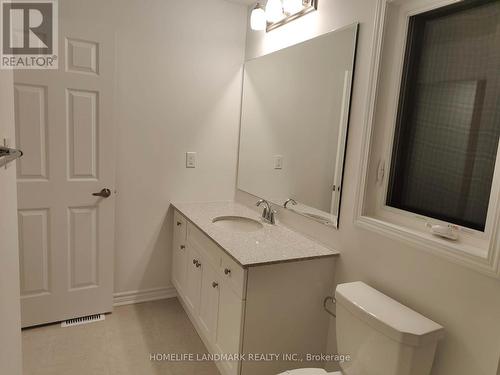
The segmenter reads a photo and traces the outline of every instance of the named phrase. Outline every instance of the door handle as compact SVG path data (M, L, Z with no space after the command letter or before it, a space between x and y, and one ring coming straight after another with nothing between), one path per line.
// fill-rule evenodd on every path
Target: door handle
M21 150L13 149L1 146L0 147L0 167L2 167L6 165L10 162L14 160L23 156L23 152Z
M110 189L104 188L99 192L94 193L91 195L104 198L107 198L111 196L111 192Z

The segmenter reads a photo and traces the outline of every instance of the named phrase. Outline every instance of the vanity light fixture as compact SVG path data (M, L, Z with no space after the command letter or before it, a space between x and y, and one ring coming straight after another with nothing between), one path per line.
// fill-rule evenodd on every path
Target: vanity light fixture
M266 6L265 11L267 19L268 22L273 23L281 21L285 16L283 8L283 4L281 0L268 0Z
M251 29L257 31L261 31L266 30L267 24L266 13L263 6L259 3L258 2L252 11L250 21L251 25Z
M265 8L258 2L251 13L251 29L258 31L266 30L268 32L313 11L317 10L319 0L267 0Z
M303 0L283 0L283 8L285 13L288 14L294 14L299 12L303 9L304 5L304 4Z

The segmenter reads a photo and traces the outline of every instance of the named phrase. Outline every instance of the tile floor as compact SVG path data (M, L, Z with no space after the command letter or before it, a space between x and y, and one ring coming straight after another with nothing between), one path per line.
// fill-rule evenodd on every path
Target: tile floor
M220 375L214 363L210 362L150 362L150 353L207 353L206 349L177 299L170 299L153 302L117 307L113 314L108 314L105 321L67 328L62 328L58 324L23 330L23 353L24 375Z

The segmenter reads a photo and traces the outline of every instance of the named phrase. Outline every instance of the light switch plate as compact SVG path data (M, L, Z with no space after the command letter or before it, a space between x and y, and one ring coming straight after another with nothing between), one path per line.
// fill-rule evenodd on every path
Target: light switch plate
M281 155L275 155L274 158L274 169L280 170L283 169L283 156Z
M196 152L186 152L186 168L196 168Z

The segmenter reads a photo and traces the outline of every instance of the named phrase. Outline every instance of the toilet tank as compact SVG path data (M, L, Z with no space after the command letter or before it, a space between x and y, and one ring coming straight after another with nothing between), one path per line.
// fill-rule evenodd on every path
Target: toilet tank
M349 356L350 360L340 364L344 375L429 375L435 354L437 343L444 335L443 327L365 284L361 282L338 284L335 295L336 299L336 330L338 353Z

